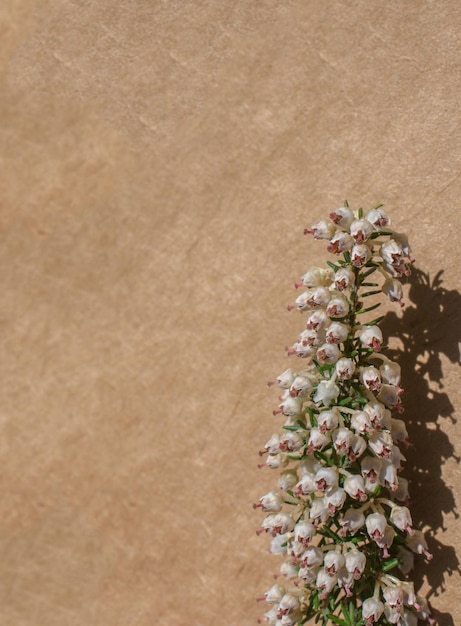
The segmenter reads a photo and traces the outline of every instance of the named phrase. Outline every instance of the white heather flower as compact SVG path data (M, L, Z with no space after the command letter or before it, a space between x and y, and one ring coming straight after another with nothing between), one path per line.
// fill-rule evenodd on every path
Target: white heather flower
M329 514L333 515L342 508L346 500L346 492L342 488L338 487L337 488L333 488L328 491L325 496L325 501L328 506Z
M315 476L315 482L318 490L325 492L329 490L338 486L338 472L337 468L329 467L325 467L318 470Z
M284 453L278 453L280 454L269 455L267 458L265 463L260 465L260 468L264 466L273 469L278 469L284 467L286 467L289 462L288 454Z
M314 492L317 488L315 483L314 476L306 473L307 474L302 475L301 479L297 483L295 487L295 493L298 495L308 495Z
M286 590L282 586L275 584L267 591L266 591L262 599L263 599L269 604L278 604L284 595Z
M270 548L270 553L274 554L287 555L287 546L290 539L293 533L286 533L284 534L275 535L271 541Z
M398 302L403 307L403 291L401 283L397 279L393 278L387 278L382 286L382 290L389 298L393 302Z
M336 373L339 380L350 380L355 372L355 362L353 359L346 357L342 357L336 362L335 369Z
M355 581L352 573L348 572L345 567L339 571L338 576L338 586L345 589L346 594L349 598L352 594L351 589L353 586Z
M330 318L327 313L324 309L318 309L311 312L309 316L306 323L306 328L309 330L313 330L317 332L322 330L326 325L330 323Z
M330 213L329 217L332 221L332 222L341 228L347 230L350 226L354 219L354 215L351 209L347 207L341 207Z
M326 522L329 516L329 510L328 505L323 497L316 497L313 501L310 508L309 515L310 519L314 521L314 526L319 523L315 520L319 520L323 523Z
M337 428L341 417L340 412L336 406L332 408L320 412L317 418L318 426L319 430L323 433L328 432L336 428Z
M280 475L278 483L281 490L285 491L292 490L298 482L298 476L296 471L292 469L283 471Z
M397 386L400 384L401 370L400 365L395 362L389 361L382 364L379 369L380 371L382 381L386 384Z
M382 540L384 537L385 531L387 527L387 521L384 515L380 513L373 513L368 515L366 519L366 528L369 535L372 539L377 540Z
M376 367L372 366L360 367L360 378L364 386L369 390L378 392L381 388L381 379L379 371Z
M369 444L370 448L378 457L383 458L389 458L392 452L393 442L391 434L387 431L376 431L370 435Z
M294 528L295 537L295 541L302 543L306 548L311 542L316 533L315 527L310 522L306 521L299 521Z
M381 229L391 225L391 221L388 215L380 208L370 210L366 215L366 219L378 230L382 230Z
M354 266L358 268L362 267L372 258L372 254L369 246L365 244L357 244L352 247L351 254L351 261Z
M384 606L382 602L376 598L372 597L365 600L362 605L362 615L365 620L367 620L367 625L372 624L378 622L384 611Z
M273 434L264 447L264 452L260 452L261 456L265 452L269 452L267 453L274 455L278 454L280 450L279 447L280 438L278 434Z
M361 472L364 479L370 483L373 489L380 483L380 476L382 469L383 464L381 460L377 458L369 456L365 456L360 462L361 466Z
M337 575L339 571L345 564L345 559L342 553L335 550L331 550L325 553L324 560L324 568L329 576L333 576Z
M335 344L345 342L349 334L350 330L350 326L341 322L335 321L330 324L326 329L326 339L328 343L333 343Z
M295 626L299 623L302 618L302 613L299 611L297 611L292 613L283 615L284 616L279 617L276 623L276 626Z
M308 288L316 287L321 286L329 286L333 281L334 274L331 269L326 269L318 267L312 267L303 275L301 284Z
M368 433L372 431L372 427L369 415L364 411L355 411L351 418L351 428L357 433L363 434Z
M361 528L365 525L365 517L360 509L350 508L345 511L343 518L339 522L342 528L340 532L343 536L347 531L353 535Z
M298 373L292 368L288 368L281 374L277 378L277 383L280 388L285 389L289 389Z
M322 220L316 224L309 229L305 229L304 233L313 235L315 239L331 239L335 231L335 226L333 222L329 220Z
M309 454L316 450L318 451L322 450L325 446L329 444L331 440L330 437L326 431L324 432L318 428L315 427L311 429L307 443L308 451Z
M380 251L381 256L385 264L385 269L394 277L399 277L403 275L407 275L411 272L407 267L404 250L400 244L394 239L390 239L390 240L382 244Z
M395 494L395 498L397 493L399 487L400 481L405 479L399 478L397 468L392 462L393 461L383 460L382 469L380 476L380 482L390 488ZM408 490L406 493L408 498Z
M362 409L369 415L372 426L376 429L381 428L386 416L386 409L384 405L377 401L373 401L366 404Z
M290 387L290 395L296 397L304 397L308 396L313 389L313 377L306 374L299 374L293 381Z
M391 423L391 433L394 441L398 442L402 442L406 445L408 445L408 434L405 423L403 420L392 418Z
M351 249L354 243L353 238L348 233L338 230L330 240L330 244L327 246L327 250L332 253L339 254L343 252Z
M387 604L391 607L399 608L403 607L404 601L403 591L400 585L395 587L386 587L383 591L383 596Z
M296 596L291 593L286 593L280 601L278 606L279 612L279 616L290 614L299 609L299 600Z
M355 285L355 276L353 271L347 267L341 267L336 273L334 277L334 284L336 289L341 292L350 287Z
M356 244L364 244L369 238L374 231L374 225L366 219L361 219L359 220L354 220L350 226L350 233L354 240Z
M303 580L306 585L310 585L311 584L315 581L318 569L319 568L315 568L301 567L298 573L298 577L302 580Z
M316 583L317 588L322 591L320 596L322 599L327 598L335 586L337 581L337 575L330 575L324 568L320 568L317 574Z
M261 497L258 504L252 505L256 508L259 507L268 512L277 512L281 510L282 506L282 500L281 495L274 491L270 491L270 492Z
M379 327L375 325L370 326L364 326L361 331L359 338L362 344L366 347L372 349L377 352L380 352L383 342L383 336L381 331Z
M417 529L407 540L407 546L414 552L418 554L424 554L428 560L432 560L432 554L428 550L428 546L423 533Z
M345 565L348 572L352 573L355 580L359 579L364 571L366 566L366 555L355 548L345 553Z
M365 484L362 476L358 475L351 475L346 478L343 485L343 489L354 499L362 501L366 501L368 498L366 491Z
M295 524L293 518L290 513L282 512L273 514L269 514L263 521L262 528L267 532L269 532L275 536L277 534L284 534L289 531L293 529Z
M345 317L349 314L349 303L345 297L339 296L334 296L329 302L326 309L327 314L332 318L337 318L341 319Z
M304 567L313 568L319 566L323 563L323 551L319 548L314 546L310 546L304 551L299 560L301 565Z
M316 390L315 394L313 398L314 403L318 404L322 404L324 406L329 406L335 402L339 395L340 391L339 387L331 380L321 380Z
M298 433L292 432L286 432L281 437L279 446L281 451L286 452L293 452L298 450L304 446L305 442L303 438Z
M303 413L303 398L288 396L279 406L283 414L287 417L301 417Z
M336 363L342 354L336 344L332 343L326 343L317 348L317 360L322 364L332 364Z
M362 456L367 448L367 444L364 438L359 435L354 434L351 442L349 454L349 458L354 461Z
M348 455L350 451L351 443L352 445L353 433L349 429L345 427L341 427L334 431L332 438L334 447L339 454L343 454Z
M296 308L301 311L306 311L312 309L321 308L326 306L330 300L331 296L330 290L325 287L322 286L305 291L296 298L295 303Z
M281 564L280 569L280 574L289 580L298 577L298 568L293 562L287 561L285 561Z
M393 408L397 410L399 413L403 412L403 408L401 404L400 396L399 392L399 388L392 385L383 384L380 389L377 399L391 409Z

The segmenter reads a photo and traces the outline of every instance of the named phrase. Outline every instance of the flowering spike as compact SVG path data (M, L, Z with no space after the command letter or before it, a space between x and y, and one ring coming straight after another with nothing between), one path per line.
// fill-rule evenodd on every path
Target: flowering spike
M321 618L325 626L335 623L360 623L370 626L382 624L413 624L417 617L431 625L435 624L425 601L415 595L412 583L406 578L413 567L414 554L432 558L422 531L414 528L409 508L408 481L400 475L404 458L399 446L410 446L405 422L396 415L403 413L400 365L389 358L379 324L383 318L370 318L370 313L381 304L363 305L367 297L383 294L403 307L403 295L400 277L409 275L412 259L407 237L391 229L391 220L379 205L367 212L360 210L354 212L346 203L303 233L327 242L327 250L337 256L335 262L328 262L328 268L310 267L294 287L306 289L287 310L297 309L307 315L305 327L294 344L285 347L286 353L303 359L304 366L298 370L289 368L267 385L282 388L279 405L272 414L285 417L283 434L273 434L260 453L267 460L257 466L281 470L277 490L265 494L252 508L262 510L266 515L257 534L268 533L271 537L270 552L285 558L278 575L293 583L289 590L276 584L257 601L267 601L270 607L258 623L293 625ZM373 273L373 282L366 282Z

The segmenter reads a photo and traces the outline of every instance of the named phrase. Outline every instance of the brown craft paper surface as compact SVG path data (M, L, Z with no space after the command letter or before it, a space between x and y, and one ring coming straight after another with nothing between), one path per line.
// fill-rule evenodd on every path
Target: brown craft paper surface
M272 415L278 393L265 385L292 363L283 349L303 330L303 318L285 308L297 296L293 284L312 264L324 265L329 256L324 244L303 236L302 231L348 200L354 209L383 203L397 229L409 235L418 270L405 290L406 307L391 306L382 330L401 354L405 415L414 447L406 452L414 521L427 531L433 562L418 559L414 579L422 593L428 593L440 626L461 624L459 561L460 444L459 419L461 392L459 384L461 176L460 110L461 88L461 11L457 0L408 2L368 0L162 0L3 0L0 5L0 260L1 264L0 545L0 625L18 626L252 626L266 608L254 599L271 586L281 561L268 553L268 537L254 535L262 516L251 505L276 484L276 473L257 469L258 451L283 422Z

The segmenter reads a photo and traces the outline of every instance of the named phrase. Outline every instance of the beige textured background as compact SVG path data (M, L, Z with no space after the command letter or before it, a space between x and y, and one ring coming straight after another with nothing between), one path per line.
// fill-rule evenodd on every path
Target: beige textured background
M279 561L266 553L267 539L253 534L261 518L250 506L275 482L275 474L257 471L258 451L279 423L271 414L277 398L264 384L288 366L283 346L297 338L303 320L284 309L294 296L292 284L311 264L327 260L323 245L304 238L301 231L347 199L354 208L383 202L401 231L409 232L418 266L403 315L390 312L385 329L403 355L408 425L416 446L408 456L406 475L413 479L413 516L429 532L434 561L415 570L416 582L429 592L441 626L461 624L459 561L459 427L460 255L459 243L461 183L460 80L461 9L458 1L277 0L2 0L0 7L0 150L1 374L0 451L0 625L13 626L251 626L262 609L253 599L270 585Z

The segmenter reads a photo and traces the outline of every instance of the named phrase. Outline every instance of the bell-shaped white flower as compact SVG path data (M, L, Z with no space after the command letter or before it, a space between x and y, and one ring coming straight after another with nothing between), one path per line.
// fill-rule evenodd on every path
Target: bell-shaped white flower
M260 498L259 503L253 505L254 509L258 507L267 512L277 512L281 510L282 506L282 499L279 493L271 491L266 494Z
M364 553L356 549L348 551L345 555L345 564L346 568L349 572L353 574L355 580L361 579L360 578L365 569L366 565L366 557Z
M301 435L295 432L285 432L280 439L280 443L279 446L281 451L290 453L301 449L305 445L305 441Z
M269 590L265 592L263 597L257 600L263 600L270 604L278 604L286 592L285 588L275 583Z
M308 288L311 288L321 286L325 286L327 287L332 284L334 275L331 269L328 268L312 267L307 270L307 272L303 275L301 284Z
M313 398L314 403L318 404L322 404L324 406L329 406L335 402L339 396L340 390L334 382L330 380L322 380L319 384L316 390L315 394Z
M299 397L303 398L308 397L313 389L313 384L315 379L311 376L307 374L303 373L296 376L293 381L290 387L290 395L294 397Z
M377 230L385 229L387 227L391 225L391 221L389 217L386 212L385 212L380 208L370 210L366 215L366 218L374 227Z
M314 523L316 526L320 520L324 524L330 516L329 509L324 497L316 497L313 501L310 508L309 513L309 517Z
M386 361L379 368L382 381L386 384L397 386L400 384L401 373L401 369L399 364L395 362L390 361Z
M354 220L350 226L350 233L354 240L356 244L363 244L369 239L371 235L375 230L373 224L366 219L362 219L358 220Z
M341 292L355 285L355 275L353 271L347 267L341 267L336 273L334 277L334 284L336 289Z
M319 491L325 492L329 490L338 486L338 469L334 467L325 467L318 470L315 476L315 482Z
M311 429L307 443L307 450L310 455L315 451L319 451L326 447L330 443L331 439L327 431L323 431L316 427Z
M413 553L408 550L406 550L403 546L399 546L397 556L399 559L399 563L398 567L405 576L414 568L414 557Z
M312 540L316 533L315 527L309 522L304 520L297 523L294 528L295 540L301 543L306 547L312 542Z
M364 481L362 476L358 475L350 475L344 480L343 488L353 499L362 501L366 501L368 498Z
M383 337L382 332L379 327L375 325L369 326L364 326L360 333L359 338L363 346L372 349L377 352L380 352L383 342Z
M289 470L282 471L279 477L278 483L281 490L284 491L292 490L298 482L298 475L296 470L291 469Z
M304 234L312 234L315 239L331 239L336 229L335 224L330 220L322 220L316 224L309 229L304 229Z
M329 343L336 344L345 342L347 340L350 330L350 326L341 322L335 321L330 324L325 330L326 334L326 341Z
M354 435L352 431L345 427L342 427L333 432L332 439L335 450L340 454L348 455L351 447L353 436Z
M334 430L338 426L341 416L339 411L336 406L331 409L328 409L320 412L317 418L319 432L325 433Z
M321 331L324 328L331 322L330 317L324 309L317 309L312 311L307 319L306 324L306 328L309 330L313 330L317 332Z
M325 497L325 501L327 505L330 516L334 515L338 511L342 508L346 500L346 492L342 488L338 487L336 488L332 488L326 493Z
M356 367L355 362L353 359L346 357L342 357L336 362L335 367L336 374L338 379L342 381L346 380L350 380L355 372Z
M279 534L283 534L293 529L294 527L294 522L293 518L290 513L282 512L278 512L280 513L270 514L264 518L261 529L274 535Z
M335 364L342 355L342 354L337 345L333 343L326 343L321 345L317 350L316 358L320 364Z
M382 384L378 394L377 399L391 409L396 409L399 413L403 412L403 408L401 402L399 388L392 385Z
M349 508L345 512L342 518L339 522L342 528L340 532L341 535L345 535L347 533L354 535L358 530L364 526L365 522L365 517L363 513L360 509Z
M392 437L390 433L386 431L376 431L371 434L369 441L369 446L376 456L383 458L390 458L392 452L393 442Z
M350 208L346 207L341 207L333 211L329 216L331 221L339 227L344 230L348 230L350 226L354 219L354 214Z
M336 231L330 240L330 242L327 248L328 251L335 254L339 254L351 249L354 243L353 238L348 233L341 231Z
M311 474L305 473L307 474L302 475L301 479L297 483L295 487L295 493L298 495L308 495L316 491L317 487L315 481L315 477Z
M432 554L428 550L428 546L423 533L417 529L407 540L407 546L415 553L420 554L424 554L427 559L430 560L432 559Z
M325 307L331 299L331 291L326 287L321 286L305 291L296 298L295 303L296 308L300 311L305 311L321 307Z
M349 303L345 297L339 296L334 296L329 302L326 308L327 314L332 318L336 318L341 319L345 317L349 314Z
M314 568L323 564L323 552L320 548L313 546L309 546L303 553L299 559L300 563L303 567Z
M342 553L336 550L331 550L326 552L324 556L324 568L329 576L336 576L341 568L345 566L345 559Z
M350 254L351 256L351 261L354 266L358 268L362 267L372 258L372 254L369 246L365 244L357 244L352 247Z
M360 368L360 378L363 384L368 390L378 392L381 388L381 380L379 371L376 367L372 366L366 366Z
M369 415L364 411L355 411L351 418L351 428L357 433L363 434L371 432L373 430Z
M299 609L299 605L300 606L298 597L291 593L286 593L282 598L279 603L278 608L278 613L279 619L284 615L291 614Z
M390 607L394 607L400 609L403 607L404 602L404 598L403 591L401 586L388 586L383 591L383 596L386 602Z
M330 575L324 567L323 567L318 570L316 581L316 587L322 592L319 596L323 599L328 597L328 596L336 585L337 579L337 575Z
M298 567L294 562L290 561L284 561L280 567L280 574L288 580L290 580L298 577Z
M377 540L381 540L384 536L385 531L387 527L387 521L385 516L380 513L373 513L368 515L366 519L366 528L369 535L372 539Z
M376 429L380 429L382 426L385 419L386 413L386 407L381 403L377 401L373 401L366 404L362 409L369 415L372 426Z
M382 286L382 292L388 296L391 302L398 302L402 308L404 306L403 301L403 290L400 281L395 278L389 278L385 280Z
M371 484L373 489L380 483L380 476L382 469L383 464L381 460L377 458L370 456L366 456L360 461L361 467L361 473L365 480Z
M367 620L367 626L378 622L382 615L384 611L384 606L382 602L376 598L372 597L364 600L362 606L362 615L363 619Z

